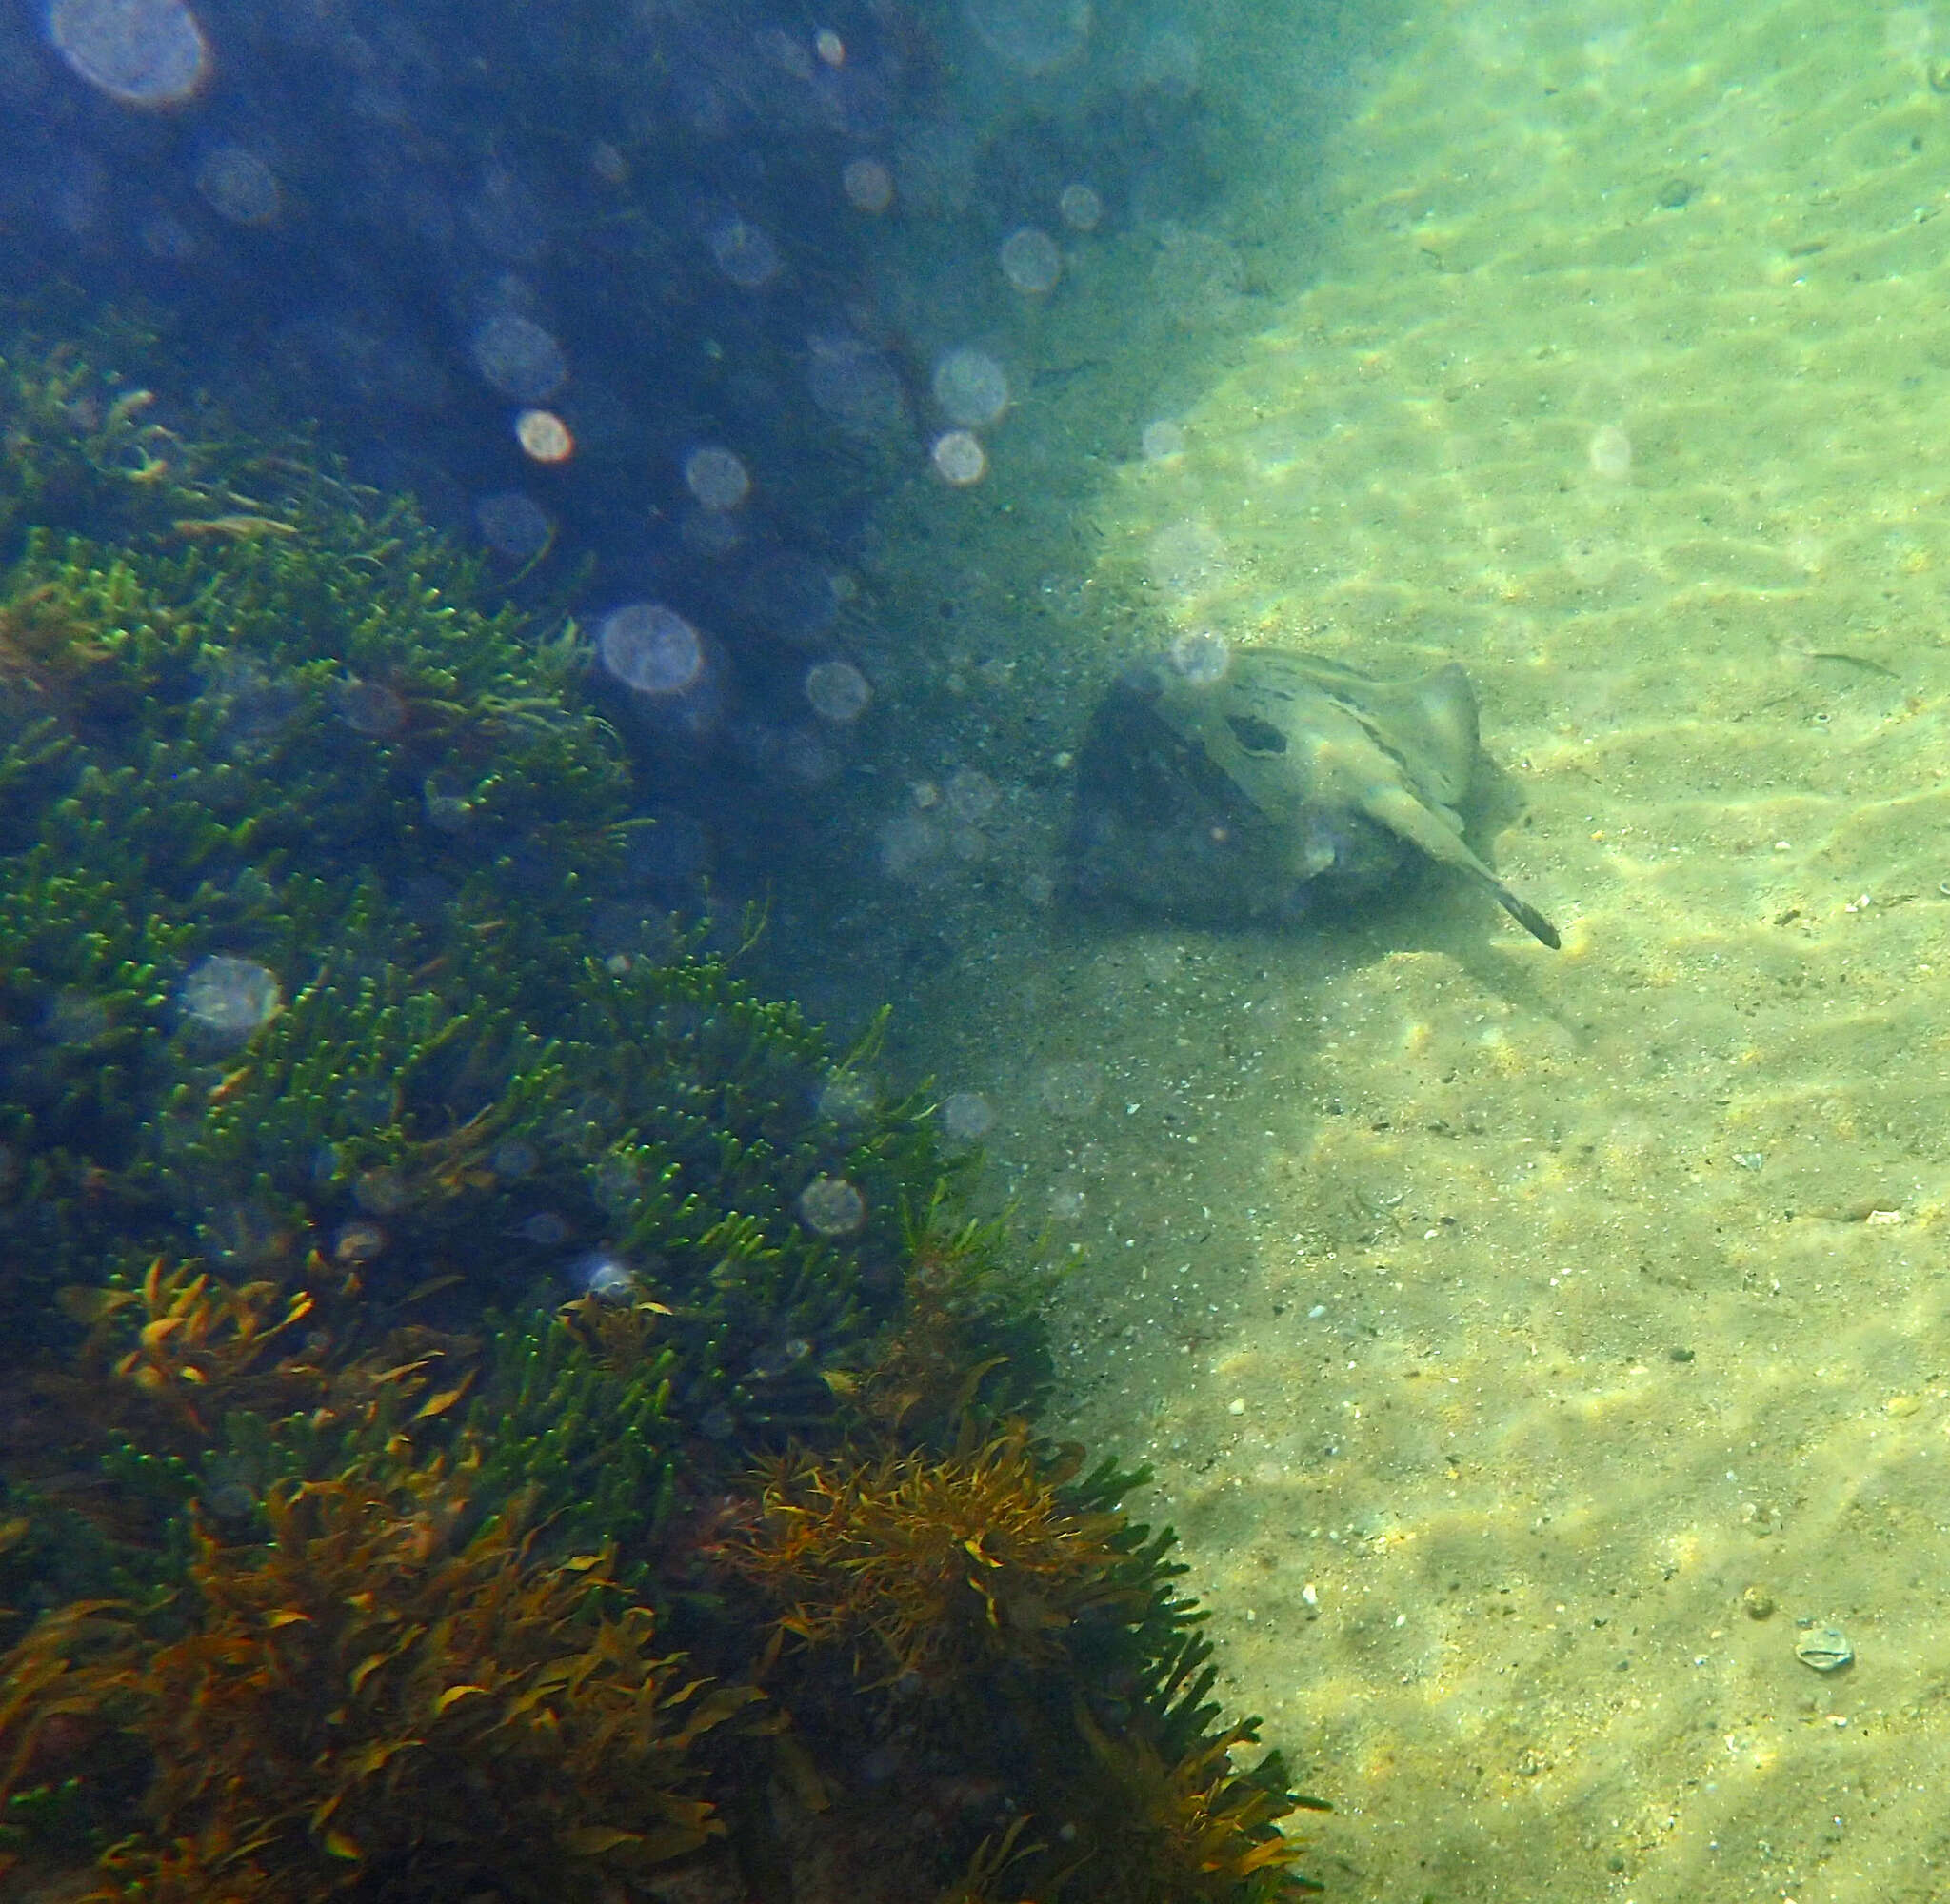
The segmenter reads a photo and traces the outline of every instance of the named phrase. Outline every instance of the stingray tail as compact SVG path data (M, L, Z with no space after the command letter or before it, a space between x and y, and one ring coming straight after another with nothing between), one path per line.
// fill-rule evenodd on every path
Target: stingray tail
M1370 787L1362 804L1370 817L1414 843L1437 862L1455 866L1482 883L1508 914L1548 948L1562 949L1558 932L1545 917L1508 889L1467 846L1452 815L1446 825L1430 807L1399 787Z
M1504 910L1538 940L1552 950L1561 949L1561 937L1551 922L1540 912L1492 878L1488 881L1490 891Z

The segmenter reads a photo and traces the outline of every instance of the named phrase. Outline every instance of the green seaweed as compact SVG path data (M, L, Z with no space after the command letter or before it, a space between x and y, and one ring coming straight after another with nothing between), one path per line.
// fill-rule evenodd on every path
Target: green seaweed
M86 1897L428 1895L427 1861L540 1898L596 1874L635 1897L677 1856L759 1894L889 1859L913 1895L1253 1904L1297 1882L1277 1819L1300 1804L1277 1754L1235 1770L1254 1728L1222 1720L1202 1613L1175 1592L1169 1536L1131 1524L1121 1502L1143 1477L1046 1445L1029 1425L1052 1372L1038 1311L1049 1288L1005 1223L970 1220L925 1095L869 1092L885 1019L846 1047L744 979L720 922L644 918L626 871L637 815L627 752L584 686L590 660L572 620L524 621L404 503L360 489L292 445L267 449L89 364L95 352L14 341L0 371L0 1874L48 1874ZM462 1833L468 1780L505 1781L520 1841ZM974 1795L923 1846L907 1823L922 1795L952 1783ZM603 1768L628 1727L652 1783L619 1786ZM401 1803L378 1774L397 1756L431 1804ZM211 973L243 990L232 1016L198 992ZM427 1608L426 1631L395 1626L390 1598ZM343 1713L368 1728L341 1754Z

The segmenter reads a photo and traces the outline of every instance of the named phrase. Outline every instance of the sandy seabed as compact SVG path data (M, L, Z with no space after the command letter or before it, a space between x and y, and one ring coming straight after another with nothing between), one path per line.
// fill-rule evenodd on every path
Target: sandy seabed
M1919 1900L1950 1896L1950 23L1919 7L1469 4L1421 9L1363 58L1322 145L1296 146L1296 179L1262 181L1236 231L1166 235L1238 309L1207 364L1159 387L1183 449L1105 459L1075 577L1011 573L1022 521L1002 502L962 503L959 594L991 619L935 644L941 692L993 710L891 779L870 852L930 929L905 973L911 1057L991 1108L990 1180L1083 1263L1061 1305L1072 1430L1156 1468L1144 1511L1175 1522L1224 1654L1227 1701L1259 1714L1335 1815L1309 1826L1329 1896L1351 1900ZM1059 707L1130 645L1188 629L1313 649L1383 673L1462 660L1482 698L1499 870L1564 930L1553 955L1470 891L1440 881L1388 913L1286 934L1076 926L1051 905L1065 723L1007 714L1010 695ZM1056 406L999 439L998 469L1065 425ZM1856 1661L1821 1675L1796 1648L1834 1624Z

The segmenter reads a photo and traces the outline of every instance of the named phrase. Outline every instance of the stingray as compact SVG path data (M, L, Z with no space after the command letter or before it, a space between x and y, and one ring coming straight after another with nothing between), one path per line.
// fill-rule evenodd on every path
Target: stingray
M1480 763L1477 704L1468 678L1455 663L1411 679L1377 680L1319 657L1271 650L1215 649L1144 663L1124 675L1099 708L1079 756L1077 822L1070 844L1078 887L1087 895L1121 898L1193 917L1289 915L1323 899L1348 900L1392 885L1418 856L1453 869L1482 889L1540 942L1556 949L1561 939L1547 918L1506 886L1465 842L1461 812Z

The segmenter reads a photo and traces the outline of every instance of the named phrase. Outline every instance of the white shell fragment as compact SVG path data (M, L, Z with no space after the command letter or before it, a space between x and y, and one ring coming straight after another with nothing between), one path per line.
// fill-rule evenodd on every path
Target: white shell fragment
M1796 1656L1805 1665L1818 1672L1833 1674L1852 1665L1855 1656L1852 1646L1841 1629L1832 1624L1808 1628L1800 1634L1795 1646Z

